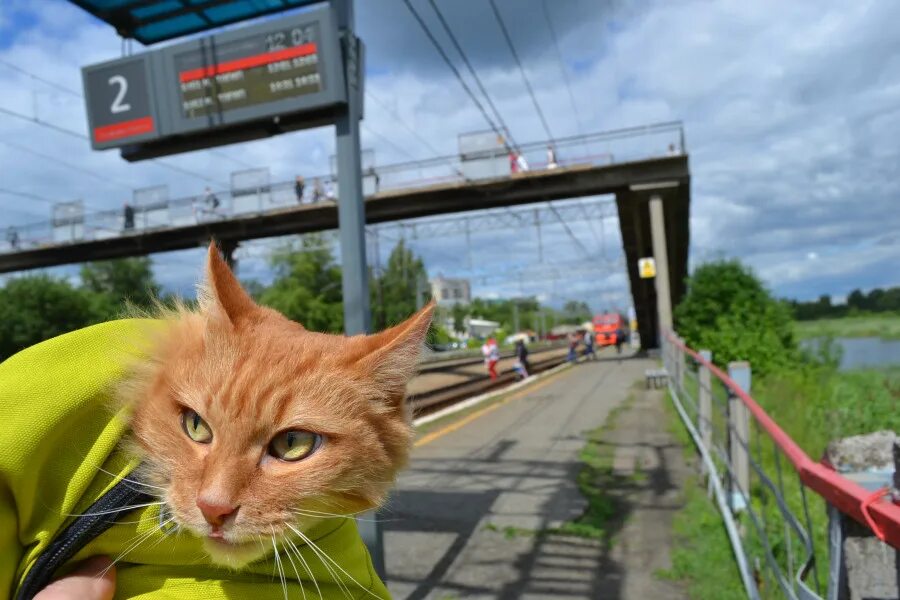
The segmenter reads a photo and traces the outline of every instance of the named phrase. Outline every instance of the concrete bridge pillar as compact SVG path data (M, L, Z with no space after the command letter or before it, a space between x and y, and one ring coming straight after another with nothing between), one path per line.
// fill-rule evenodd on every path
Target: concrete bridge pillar
M649 206L652 244L656 267L656 273L655 282L658 320L659 330L658 335L663 336L666 332L671 331L673 326L669 274L665 221L663 209L663 202L660 195L656 194L650 197Z

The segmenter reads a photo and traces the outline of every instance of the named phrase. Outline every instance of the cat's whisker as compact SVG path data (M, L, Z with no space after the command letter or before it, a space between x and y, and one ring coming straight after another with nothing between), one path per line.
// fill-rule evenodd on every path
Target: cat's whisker
M310 549L320 561L344 596L353 599L349 589L333 568L326 562L325 558L323 558L321 550L317 547L308 543L309 538L290 525L288 525L289 528L301 537Z
M150 484L125 477L122 477L118 474L116 474L106 470L101 467L94 465L94 468L119 480L154 489L162 490L163 492L167 492L166 488Z
M297 557L301 562L316 588L316 590L320 600L324 600L321 591L314 575L309 565L303 556L300 550L288 536L284 536L284 539L294 551Z
M97 575L96 579L102 579L105 575L112 567L129 553L145 542L169 523L175 519L171 518L170 519L161 523L156 527L145 533L136 535L132 540L138 537L137 541L129 543L125 550L102 571Z
M278 572L285 600L288 600L288 595L286 582L277 543L276 544L274 528L272 528L271 542L275 553L275 562Z
M300 531L289 524L287 524L288 527L304 540L305 543L312 549L323 556L352 581L363 590L373 597L377 598L379 597L361 584L332 558L320 548L307 536Z
M314 512L310 512L303 509L295 509L291 511L301 516L307 516L313 518L336 518L353 519L364 522L387 522L397 519L365 519L353 516L356 515L361 514L368 511L362 511L355 513L345 514Z
M78 514L61 514L62 516L71 517L98 516L107 514L124 513L139 508L162 505L166 503L163 500L158 502L154 502L128 506L110 510Z
M283 548L288 559L289 560L297 578L298 584L300 585L301 593L303 600L306 600L306 596L304 587L300 576L295 563L288 547L284 544Z

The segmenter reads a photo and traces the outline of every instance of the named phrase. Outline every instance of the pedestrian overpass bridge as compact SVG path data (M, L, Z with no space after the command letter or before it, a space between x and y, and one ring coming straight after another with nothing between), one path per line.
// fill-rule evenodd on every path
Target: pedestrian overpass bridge
M460 137L460 155L378 167L369 155L363 155L366 222L371 224L444 214L606 194L616 195L621 232L642 342L652 347L658 335L655 281L638 278L637 259L654 255L648 204L654 196L662 201L671 301L674 305L684 292L689 242L690 176L681 123L668 123L522 145L519 150L531 165L526 170L512 169L508 151L493 134L468 134ZM214 192L220 204L214 209L203 195L169 200L166 188L136 189L126 221L125 210L85 213L81 202L59 203L50 221L8 230L0 247L0 273L194 248L216 238L229 258L240 241L337 229L339 190L334 190L331 175L305 179L305 191L298 197L294 182L270 183L265 168L233 173L230 190ZM553 164L545 163L548 146L554 148Z

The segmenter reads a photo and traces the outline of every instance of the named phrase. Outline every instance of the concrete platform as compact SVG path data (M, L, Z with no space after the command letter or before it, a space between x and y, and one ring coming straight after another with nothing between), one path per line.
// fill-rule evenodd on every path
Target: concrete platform
M538 383L517 398L456 429L416 449L410 469L401 477L398 488L384 516L388 585L395 598L445 600L467 598L683 598L677 585L656 579L654 571L669 567L669 525L673 509L678 507L683 469L680 448L668 437L660 392L634 388L651 361L606 359L580 365ZM627 489L620 490L622 512L609 524L614 533L604 541L551 534L534 534L580 516L587 505L575 482L582 465L578 456L585 443L583 433L604 423L610 412L631 396L631 402L619 418L629 429L611 433L617 470L648 475L628 478Z

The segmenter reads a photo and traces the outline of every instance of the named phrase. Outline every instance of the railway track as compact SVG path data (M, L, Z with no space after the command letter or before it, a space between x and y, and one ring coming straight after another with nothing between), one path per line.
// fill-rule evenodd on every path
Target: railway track
M420 377L430 374L458 371L467 367L470 371L467 375L467 379L434 387L430 389L421 389L411 392L406 399L412 407L414 416L422 416L473 396L504 387L516 380L516 375L511 366L514 355L501 356L501 369L499 377L491 381L485 370L479 370L475 373L470 372L483 364L482 359L462 359L447 361L443 363L425 364L420 370ZM528 356L532 374L539 373L565 362L567 351L566 347L556 347L533 352Z

